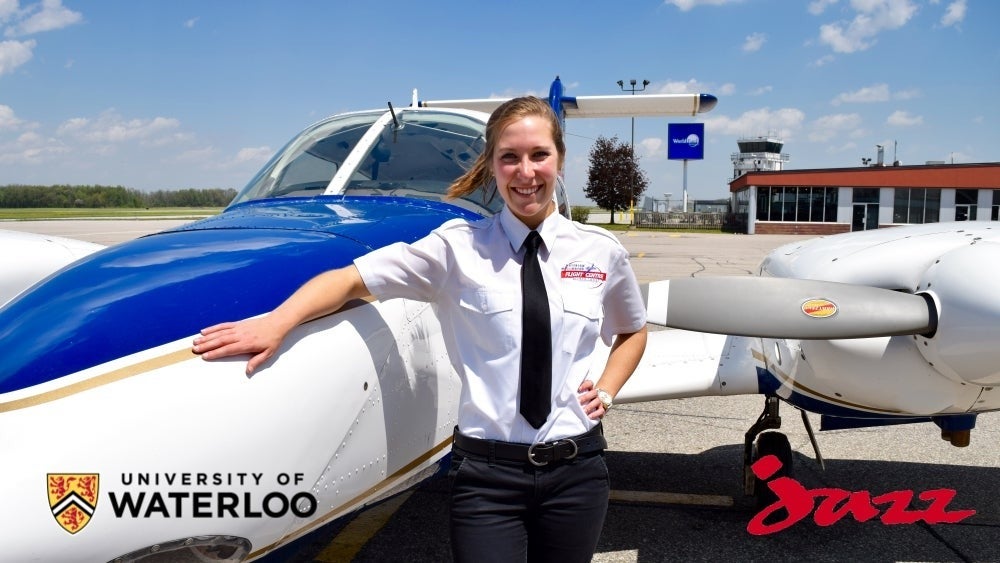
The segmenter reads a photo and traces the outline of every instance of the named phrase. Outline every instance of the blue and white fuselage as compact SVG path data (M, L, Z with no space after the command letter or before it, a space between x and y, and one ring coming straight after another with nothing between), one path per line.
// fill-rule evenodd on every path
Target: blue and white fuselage
M244 360L205 362L190 352L191 340L205 325L267 313L308 278L391 242L417 240L450 218L478 219L495 211L500 203L477 194L466 201L444 202L444 190L481 151L485 114L432 110L398 111L399 127L383 112L347 114L314 125L278 154L223 215L95 252L29 289L0 311L0 437L5 505L18 508L0 512L5 557L20 561L141 559L142 549L209 550L224 544L239 558L262 556L332 520L401 490L434 470L449 450L459 388L432 306L403 300L353 303L337 314L308 323L295 331L279 357L249 380L243 372ZM46 477L52 475L98 475L96 507L81 501L69 512L46 503Z

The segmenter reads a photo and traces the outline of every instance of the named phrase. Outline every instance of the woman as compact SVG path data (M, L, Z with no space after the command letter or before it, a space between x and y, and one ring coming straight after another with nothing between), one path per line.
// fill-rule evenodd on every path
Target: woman
M396 243L360 257L351 266L317 275L267 316L209 327L194 342L194 351L208 360L249 353L248 375L268 360L294 326L336 311L349 300L372 295L381 300L400 297L436 303L463 382L452 460L451 541L455 561L590 561L595 550L607 508L609 487L600 422L613 398L635 369L646 345L645 310L627 253L614 236L600 229L577 224L556 213L554 192L566 152L558 119L542 99L527 97L510 100L493 112L486 127L486 147L472 168L450 187L449 197L460 197L493 182L506 205L498 215L478 221L452 220L411 245ZM599 336L612 345L609 359L596 384L589 379L590 357Z

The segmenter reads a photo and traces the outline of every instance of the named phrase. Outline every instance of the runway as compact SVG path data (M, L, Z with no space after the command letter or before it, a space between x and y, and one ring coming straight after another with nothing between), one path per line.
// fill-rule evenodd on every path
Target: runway
M826 468L821 470L797 411L784 404L782 431L788 435L794 451L796 480L809 490L824 488L871 492L872 496L897 491L955 490L948 510L975 510L977 514L957 524L885 524L878 518L860 524L848 515L827 526L817 525L811 515L784 530L770 535L752 536L746 526L758 511L742 493L742 437L764 407L760 396L676 400L616 406L604 420L610 447L606 457L615 491L594 562L734 561L1000 561L1000 415L981 415L968 448L956 448L941 440L936 426L926 424L818 433L818 440ZM438 478L331 529L315 551L312 561L449 561L446 482ZM767 235L676 234L658 232L619 233L641 282L684 276L752 274L767 251L807 237ZM181 220L0 222L0 229L36 232L111 244L185 223ZM928 503L914 499L911 508L924 509ZM815 429L820 419L809 415Z

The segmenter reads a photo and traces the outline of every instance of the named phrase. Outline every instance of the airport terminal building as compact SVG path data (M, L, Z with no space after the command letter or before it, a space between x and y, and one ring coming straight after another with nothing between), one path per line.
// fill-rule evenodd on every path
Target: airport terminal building
M923 165L876 165L852 168L787 170L737 170L737 176L730 183L731 206L737 231L752 234L808 234L822 235L910 224L952 221L998 221L1000 213L1000 163L949 164L931 163Z

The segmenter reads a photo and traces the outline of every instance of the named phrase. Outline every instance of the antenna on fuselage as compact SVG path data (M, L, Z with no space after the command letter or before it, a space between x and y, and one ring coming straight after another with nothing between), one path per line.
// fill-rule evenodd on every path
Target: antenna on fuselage
M393 144L397 141L396 135L401 126L398 120L391 102L392 101L388 102L388 107L392 117L394 125L393 130Z
M394 128L397 129L401 126L400 125L398 121L391 102L388 102L388 106L390 113L391 113L394 124Z

